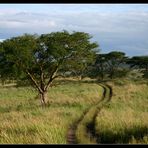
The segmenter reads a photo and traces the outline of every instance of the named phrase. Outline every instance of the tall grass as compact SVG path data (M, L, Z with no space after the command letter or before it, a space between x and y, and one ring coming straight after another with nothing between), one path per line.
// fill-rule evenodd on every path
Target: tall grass
M38 144L42 143L49 144L62 144L66 143L66 138L68 128L75 120L81 116L84 111L92 105L96 103L101 95L102 88L97 85L98 84L92 83L86 83L74 81L65 81L60 85L51 88L48 93L49 101L49 106L46 108L41 108L39 99L34 99L38 93L30 87L1 87L0 90L0 143L5 144L10 144L14 143L25 144L33 143Z
M94 122L97 114L107 101L109 100L110 90L109 88L102 84L99 85L102 87L102 95L96 104L93 105L88 111L85 115L80 122L77 127L76 134L78 143L89 144L96 144L96 140L93 134L89 132L92 131L90 132L95 132L93 128L94 128Z
M124 143L139 144L137 143L147 144L148 142L148 86L146 82L141 83L128 81L117 80L114 82L110 82L110 86L111 84L113 88L113 96L111 102L104 108L101 111L98 115L96 119L96 125L95 127L97 132L98 140L97 138L98 143Z

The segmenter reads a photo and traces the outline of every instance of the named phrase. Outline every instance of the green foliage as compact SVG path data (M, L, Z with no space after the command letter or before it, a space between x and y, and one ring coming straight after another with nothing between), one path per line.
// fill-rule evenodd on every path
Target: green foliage
M148 56L135 56L131 58L126 62L131 65L131 67L137 66L142 68L146 68L148 64Z
M123 78L127 76L130 71L130 70L126 68L121 68L123 69L119 68L121 69L117 69L115 75L114 73L114 77L119 78Z
M147 114L148 108L147 110L148 96L148 90L147 92L148 86L146 85L146 81L141 81L134 82L134 81L118 79L114 81L109 83L113 88L113 94L112 99L109 105L107 105L101 110L96 119L96 125L95 127L98 138L98 140L97 138L98 143L102 143L109 144L107 143L120 144L147 144L148 142L147 137L148 139L148 118Z
M143 73L143 77L146 78L148 78L148 56L135 56L131 58L126 62L132 67L130 68L134 68L137 69L135 68L141 69L142 73Z
M126 76L129 71L128 68L125 67L126 62L127 58L125 55L125 53L116 51L112 51L112 52L105 54L97 54L96 60L95 64L90 67L90 76L93 77L98 77L98 78L103 80L104 78L109 77L112 79L113 78L119 77L123 77Z
M106 55L107 54L97 54L96 56L96 60L94 64L91 66L90 65L90 69L88 70L90 70L89 75L90 77L95 78L99 78L103 80L106 76L107 70Z
M126 58L125 53L116 51L111 51L113 52L108 53L106 56L107 63L109 68L108 67L109 76L111 79L116 76L115 75L117 72L118 74L119 69L121 66L121 65L125 64L125 63L127 59L127 56ZM122 72L125 72L124 69ZM121 70L119 71L121 72Z
M0 67L1 69L0 74L1 78L6 78L9 76L11 76L18 80L29 80L36 88L42 96L42 99L45 104L45 93L50 86L54 79L63 73L71 71L79 74L83 72L86 68L88 64L92 63L94 59L95 52L94 50L99 46L95 43L90 42L91 37L89 34L82 32L76 32L70 33L66 31L61 32L54 32L49 34L35 35L25 34L25 35L5 40L0 46ZM3 74L6 73L6 75Z
M62 81L62 84L56 87L52 87L48 92L50 106L45 108L41 108L39 104L38 100L33 100L36 95L36 91L31 87L0 87L0 122L1 120L0 129L0 143L3 144L46 144L66 144L66 138L68 127L76 120L81 116L86 109L90 107L98 101L99 95L101 98L102 91L101 87L94 83L85 83L81 81L71 80L67 81Z
M148 78L148 71L144 71L144 75L143 76L144 78Z

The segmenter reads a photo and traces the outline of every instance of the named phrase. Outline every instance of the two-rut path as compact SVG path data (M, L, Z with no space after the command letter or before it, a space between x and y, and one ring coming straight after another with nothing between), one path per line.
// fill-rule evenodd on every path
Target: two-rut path
M103 91L101 100L99 100L97 104L95 104L85 111L79 119L73 123L73 124L69 129L67 135L67 143L70 144L82 144L89 143L87 144L93 143L97 144L97 136L95 130L95 121L98 114L102 107L110 101L112 96L112 90L111 86L110 86L106 84L99 84L103 89ZM83 129L81 128L86 129L83 132L79 129ZM87 120L89 116L89 121L87 121Z

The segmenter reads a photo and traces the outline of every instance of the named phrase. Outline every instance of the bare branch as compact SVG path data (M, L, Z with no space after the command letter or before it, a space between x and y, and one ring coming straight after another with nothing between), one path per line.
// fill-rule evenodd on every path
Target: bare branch
M27 75L28 74L32 81L35 85L37 89L38 89L40 93L43 93L42 89L40 87L37 83L34 77L33 78L33 74L32 76L28 70L26 70Z
M44 80L45 80L43 70L42 66L40 64L40 72L41 70L40 79L41 77L40 81L41 79L41 83L40 86L41 84L41 89L44 90L45 83Z
M61 77L65 78L65 76L61 75L57 75L52 78L54 80L56 78Z
M58 70L59 64L58 64L55 69L53 73L51 75L48 82L47 83L47 84L45 87L46 92L51 83L55 78L56 74Z

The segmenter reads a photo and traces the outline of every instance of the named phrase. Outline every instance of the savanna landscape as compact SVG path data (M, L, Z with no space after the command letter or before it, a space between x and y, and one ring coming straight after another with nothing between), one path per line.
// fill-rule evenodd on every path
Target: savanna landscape
M47 50L38 44L37 39L30 35L26 35L14 38L5 41L1 43L1 67L3 67L1 73L0 100L1 98L0 112L1 124L0 139L0 143L49 143L53 144L80 143L84 144L97 143L148 143L148 119L148 105L148 92L147 69L144 68L148 65L146 56L127 58L124 53L116 51L111 52L107 54L97 54L90 48L91 53L82 52L82 49L85 50L87 46L90 47L97 47L97 44L84 41L84 45L81 43L82 48L77 49L77 54L73 55L70 49L64 51L63 45L64 41L61 42L63 43L55 42L50 46L56 45L58 52L56 50L52 51L47 45ZM61 35L69 36L68 32L58 32L53 34L56 36L54 41L65 40ZM30 51L33 41L40 47L35 49ZM76 32L76 33L80 39L82 35L88 35L84 33ZM54 60L50 57L52 53L57 59ZM131 65L130 66L125 68L125 64ZM139 64L143 68L140 70ZM28 42L30 43L30 47L28 47ZM55 36L51 36L51 40ZM85 63L81 62L85 59ZM90 60L94 64L90 64ZM47 41L50 36L47 36ZM29 39L33 40L31 43ZM47 55L49 51L51 54ZM9 66L5 67L7 63ZM63 60L63 65L62 64L61 60ZM20 48L17 48L18 44ZM63 55L61 58L61 52ZM73 58L76 56L76 60ZM67 75L65 73L67 69Z
M99 43L92 40L94 36L83 31L71 31L64 30L47 33L38 34L26 33L19 35L10 37L0 42L0 144L148 144L148 54L130 56L125 52L118 50L112 50L105 53L100 48Z

